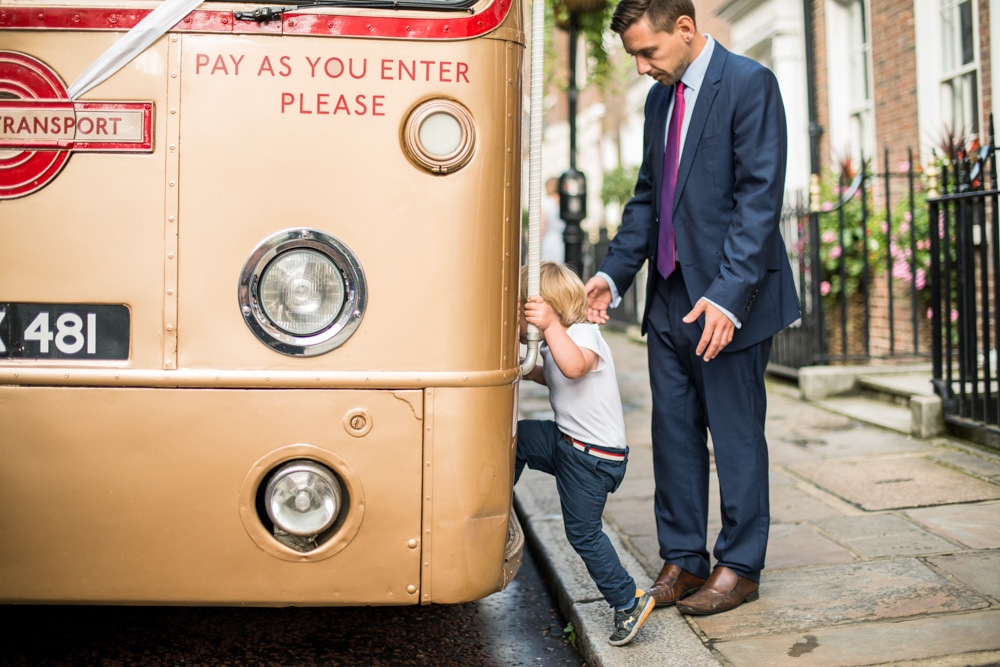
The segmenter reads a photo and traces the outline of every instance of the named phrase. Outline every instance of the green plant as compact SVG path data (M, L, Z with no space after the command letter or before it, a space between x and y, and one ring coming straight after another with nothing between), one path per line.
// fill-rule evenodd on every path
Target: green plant
M564 90L568 82L555 80L556 63L566 64L568 53L557 48L556 33L554 29L569 30L570 6L581 8L585 11L577 11L577 33L583 44L586 66L586 71L581 73L582 88L592 83L600 87L607 83L613 74L606 43L612 36L609 28L614 5L610 0L546 0L545 19L545 65L546 79Z
M620 165L612 169L605 171L602 178L601 195L602 202L605 206L613 202L623 205L633 196L638 174L639 167L625 167Z
M930 229L925 190L920 182L915 183L912 208L909 197L897 202L889 213L884 210L876 212L872 204L871 179L866 178L862 187L849 163L841 166L841 173L828 172L820 183L820 210L819 214L821 279L820 290L828 310L846 298L863 292L871 278L878 272L890 276L898 284L912 285L926 305L929 299L929 277L931 262Z
M842 164L839 173L828 171L820 181L820 202L819 221L821 280L820 291L828 307L832 306L845 297L858 293L864 289L868 278L866 267L870 267L871 257L866 256L866 240L868 236L864 216L865 211L871 209L870 193L862 187L849 163Z

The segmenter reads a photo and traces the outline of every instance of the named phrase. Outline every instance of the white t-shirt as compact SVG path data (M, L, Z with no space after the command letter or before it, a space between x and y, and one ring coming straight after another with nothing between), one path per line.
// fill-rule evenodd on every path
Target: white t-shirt
M547 345L543 341L538 348L543 360L543 370L557 426L565 434L584 443L611 448L626 448L627 444L621 400L611 350L601 335L599 325L587 322L574 324L567 329L567 334L579 347L591 350L599 356L597 368L574 380L567 378L558 368Z

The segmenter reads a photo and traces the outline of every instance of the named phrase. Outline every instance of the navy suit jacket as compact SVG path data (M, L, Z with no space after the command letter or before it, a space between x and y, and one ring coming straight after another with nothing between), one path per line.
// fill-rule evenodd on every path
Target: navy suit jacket
M799 302L780 229L787 150L787 127L779 87L772 72L755 61L730 53L717 42L689 122L679 163L673 217L678 260L692 304L703 296L726 309L742 321L727 350L740 350L772 336L800 317ZM634 195L625 207L620 227L599 269L611 277L621 295L627 290L646 259L650 262L642 330L645 334L655 279L660 199L667 114L675 87L654 84L645 103L644 154Z

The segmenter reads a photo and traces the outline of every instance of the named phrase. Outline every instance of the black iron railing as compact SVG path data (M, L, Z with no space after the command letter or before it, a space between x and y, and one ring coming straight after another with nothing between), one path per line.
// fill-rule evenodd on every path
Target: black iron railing
M942 163L940 191L927 199L930 220L931 270L931 302L933 341L933 383L944 404L945 421L953 430L973 439L1000 442L1000 392L997 387L997 333L1000 329L1000 284L997 279L1000 262L996 160L993 144L993 127L991 118L989 142L985 147L962 150Z

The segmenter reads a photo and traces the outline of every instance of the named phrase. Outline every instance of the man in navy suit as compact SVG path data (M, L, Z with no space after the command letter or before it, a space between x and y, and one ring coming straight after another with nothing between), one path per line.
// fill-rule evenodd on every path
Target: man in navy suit
M782 98L773 73L755 61L730 53L712 38L697 31L692 0L620 0L610 24L636 62L638 72L656 79L645 104L644 155L633 197L625 207L621 225L597 274L587 282L589 318L597 323L607 322L607 311L629 287L646 260L649 264L642 332L646 334L653 405L652 430L656 524L663 569L649 590L659 606L674 604L685 614L716 614L757 599L769 531L768 455L765 434L766 395L764 377L774 335L800 317L799 303L779 226L786 166L787 134ZM714 568L706 548L710 465L709 432L720 486L722 527L713 545ZM673 165L664 152L677 156ZM669 122L678 108L676 125Z

